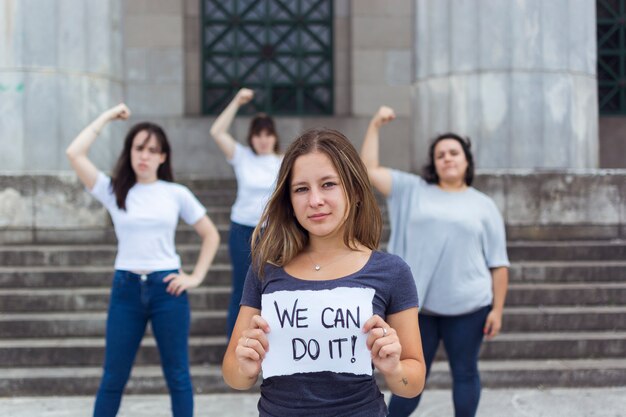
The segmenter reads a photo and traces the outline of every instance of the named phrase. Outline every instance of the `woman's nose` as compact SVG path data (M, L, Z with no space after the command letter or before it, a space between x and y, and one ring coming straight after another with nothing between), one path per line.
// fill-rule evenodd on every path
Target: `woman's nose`
M310 194L309 195L309 203L312 207L316 207L321 205L323 204L323 200L322 196L320 192L316 190L311 190Z

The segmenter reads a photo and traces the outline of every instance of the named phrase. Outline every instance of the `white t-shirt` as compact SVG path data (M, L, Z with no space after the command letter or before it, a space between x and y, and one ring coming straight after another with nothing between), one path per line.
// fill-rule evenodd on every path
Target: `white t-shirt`
M136 184L129 190L126 200L126 212L118 208L109 177L100 172L93 189L88 191L106 207L112 219L118 241L118 250L115 262L115 270L138 270L157 271L177 269L181 267L180 259L175 250L174 238L179 216L188 224L195 224L207 211L188 188L182 185L161 180L148 184Z
M509 263L507 252L504 221L493 200L473 187L461 192L446 192L434 184L429 184L420 177L406 172L392 170L392 191L387 201L391 228L388 250L404 259L410 266L416 281L421 307L424 311L442 315L456 315L470 313L490 304L493 298L491 268L508 267Z
M246 226L255 227L259 221L266 204L274 189L277 175L282 161L282 156L274 154L264 155L257 155L248 147L236 143L234 154L232 159L228 161L233 167L237 181L237 195L236 200L231 210L231 221Z

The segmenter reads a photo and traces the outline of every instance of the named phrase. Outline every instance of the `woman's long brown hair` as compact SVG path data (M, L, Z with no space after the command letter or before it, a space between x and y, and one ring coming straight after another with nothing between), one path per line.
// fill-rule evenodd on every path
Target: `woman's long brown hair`
M337 131L329 129L313 129L305 132L290 145L285 154L278 174L276 188L266 206L260 221L254 231L252 238L252 265L261 277L266 263L282 266L286 265L301 251L307 246L309 237L307 231L298 223L293 210L290 195L293 167L297 158L310 153L317 152L327 155L337 171L348 202L348 213L345 223L343 240L346 246L354 248L359 243L373 250L379 245L382 228L382 217L371 187L366 170L355 148L345 136Z

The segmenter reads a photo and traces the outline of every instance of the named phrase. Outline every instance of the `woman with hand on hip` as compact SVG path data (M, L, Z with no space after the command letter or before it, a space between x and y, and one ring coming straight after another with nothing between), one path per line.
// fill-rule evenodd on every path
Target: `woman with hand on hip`
M193 413L193 391L189 369L188 342L190 323L190 309L186 290L199 286L207 273L219 245L219 235L215 226L207 216L205 208L186 187L173 182L170 146L164 131L153 123L145 122L134 125L126 135L123 148L111 177L98 170L87 156L89 149L102 129L111 121L128 119L130 111L123 103L104 112L78 135L67 149L66 153L71 165L89 192L105 206L111 216L118 242L118 248L106 327L106 342L104 372L95 402L94 417L115 416L119 408L123 391L130 374L135 356L149 320L160 354L162 367L170 393L172 413L176 417L191 417ZM202 239L200 253L192 274L187 274L181 270L180 258L176 253L174 239L179 217L193 226Z
M382 227L381 215L367 178L366 170L352 144L340 132L322 129L306 131L287 150L278 175L277 184L253 236L253 263L247 276L239 314L223 363L224 380L233 388L243 390L251 388L258 378L265 355L272 349L267 339L271 331L278 337L288 331L278 326L270 328L262 310L262 299L274 293L303 292L300 303L305 296L310 304L322 302L327 290L371 291L373 316L364 318L360 330L366 334L363 347L371 351L371 363L365 364L369 371L374 367L382 374L389 390L400 396L413 397L423 390L425 370L418 327L416 290L409 267L399 257L377 251ZM296 363L289 369L293 374L271 376L263 380L258 408L261 416L305 416L382 417L387 415L386 405L373 375L334 371L308 372Z
M245 279L251 260L251 238L254 229L259 222L262 212L274 186L281 159L279 153L279 140L272 117L258 113L251 121L247 138L247 147L238 143L228 131L239 108L252 100L255 92L243 87L231 102L215 121L211 128L210 132L229 163L233 166L237 182L237 193L236 200L231 210L231 220L229 238L229 252L232 268L232 288L227 317L227 337L231 336L237 316Z
M453 378L453 399L456 417L468 417L476 415L481 389L478 368L478 356L483 337L492 338L500 332L504 304L508 283L508 260L503 219L491 198L471 187L474 174L474 166L469 140L452 133L441 134L430 145L428 162L421 177L416 175L379 166L379 128L394 119L395 115L391 108L382 106L372 118L362 148L361 155L373 186L387 198L391 230L388 252L399 255L408 262L413 272L420 297L419 324L427 368L429 370L441 339L446 350ZM389 406L390 416L409 416L418 405L420 397L410 399L393 396Z

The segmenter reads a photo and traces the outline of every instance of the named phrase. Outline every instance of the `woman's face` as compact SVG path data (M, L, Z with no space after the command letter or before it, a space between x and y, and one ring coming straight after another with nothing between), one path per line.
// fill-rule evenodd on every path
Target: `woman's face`
M462 147L460 143L454 139L441 139L436 145L434 151L434 158L435 168L440 182L457 182L460 180L464 182L465 174L468 167L468 162Z
M344 187L332 162L326 154L319 152L314 152L298 157L294 163L290 188L290 194L291 202L296 219L303 228L308 231L310 237L335 238L343 239L343 230L348 213L348 202Z
M275 146L277 139L275 135L270 133L266 130L263 130L257 134L251 136L251 144L253 148L258 155L266 155L273 154Z
M157 180L157 173L159 166L167 159L167 154L161 152L161 148L159 143L155 136L150 134L143 129L134 136L131 151L131 165L138 182L151 182Z

